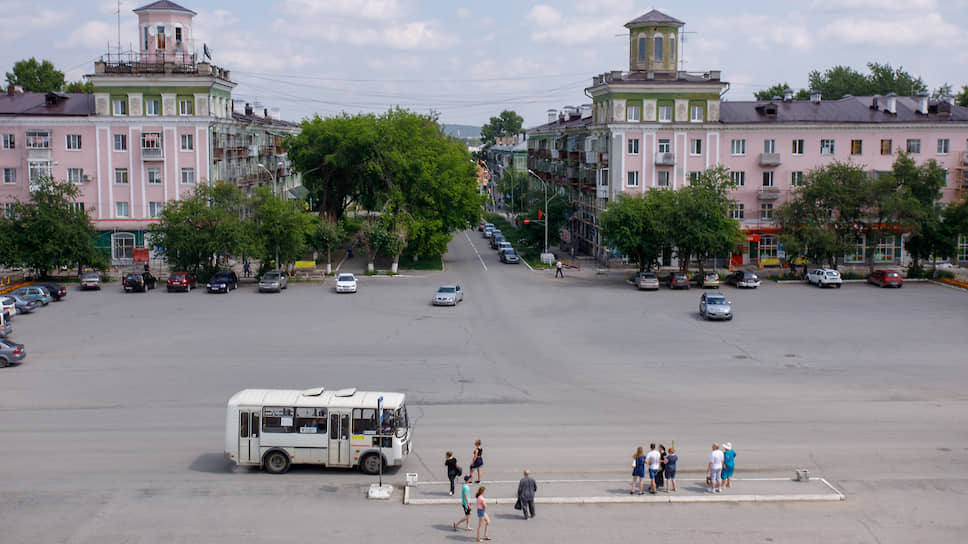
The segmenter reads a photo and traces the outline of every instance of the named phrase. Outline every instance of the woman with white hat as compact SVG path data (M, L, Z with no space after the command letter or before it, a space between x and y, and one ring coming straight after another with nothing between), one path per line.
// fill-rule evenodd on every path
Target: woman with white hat
M724 451L723 456L723 461L722 478L724 487L729 488L731 487L731 479L734 471L736 452L733 450L730 442L727 442L722 445Z

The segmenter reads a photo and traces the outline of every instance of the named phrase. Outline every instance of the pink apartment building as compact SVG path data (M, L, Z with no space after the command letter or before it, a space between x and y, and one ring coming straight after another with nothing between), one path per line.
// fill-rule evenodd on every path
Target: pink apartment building
M748 239L732 255L732 264L779 265L784 256L773 220L773 208L788 198L792 190L808 171L836 160L862 165L873 173L891 170L900 149L908 153L920 164L932 158L949 171L948 183L943 192L943 201L958 199L968 187L968 109L954 105L952 100L930 100L926 97L847 97L831 102L814 93L809 101L793 101L791 91L768 102L724 100L728 86L719 72L689 73L677 70L677 38L682 22L654 10L626 24L630 32L630 71L613 71L595 77L586 92L594 101L586 107L549 110L549 122L529 130L529 165L541 178L575 189L578 213L569 236L581 251L599 256L608 255L595 222L600 211L620 193L639 193L652 188L680 188L708 168L723 164L736 182L734 218L738 220ZM876 259L885 264L905 264L902 235L873 248ZM855 254L843 257L846 264L862 262L866 249L862 243ZM968 262L968 238L959 240L959 261Z

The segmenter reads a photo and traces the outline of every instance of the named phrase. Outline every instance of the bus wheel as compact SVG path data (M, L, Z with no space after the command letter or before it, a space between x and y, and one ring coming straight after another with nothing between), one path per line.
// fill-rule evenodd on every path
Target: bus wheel
M288 455L281 451L273 451L265 455L263 464L267 472L274 474L281 474L287 472L290 467L290 463Z
M362 472L366 474L373 475L378 474L382 460L378 454L368 454L361 460L360 467Z

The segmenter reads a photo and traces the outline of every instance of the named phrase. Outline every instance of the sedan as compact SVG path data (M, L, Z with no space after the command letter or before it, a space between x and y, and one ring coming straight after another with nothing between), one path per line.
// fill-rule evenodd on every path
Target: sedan
M41 305L45 306L51 302L52 298L48 291L45 288L37 286L28 286L17 289L13 293L27 300L35 301Z
M238 279L237 274L233 271L229 270L227 271L221 271L214 274L206 286L208 292L218 292L227 293L233 289L238 289Z
M337 293L356 293L358 288L357 281L354 275L350 273L340 273L336 279L336 286L335 288Z
M259 292L280 292L288 287L288 277L285 272L278 270L272 270L265 273L259 283Z
M700 315L705 319L714 319L731 320L733 316L730 302L721 293L703 293L700 300L699 311Z
M872 284L877 285L880 287L890 287L903 288L903 279L900 273L894 270L876 270L868 276L867 281Z
M101 277L99 273L95 272L83 272L79 278L80 288L84 290L90 289L101 290Z
M500 261L506 264L517 264L520 262L520 258L513 248L507 248L500 251Z
M641 290L658 290L660 285L657 275L653 272L642 272L637 275L635 281L636 287Z
M190 290L197 287L197 278L195 274L183 272L174 272L169 275L167 282L167 292L180 291L190 292Z
M688 277L685 273L679 272L674 272L669 275L666 280L667 286L671 289L689 289L689 281Z
M720 281L718 273L714 272L706 272L703 276L700 281L700 285L704 288L708 288L710 287L718 289L720 285Z
M38 282L33 285L46 288L52 297L54 301L59 301L66 297L67 293L67 289L63 286L58 284L46 282Z
M6 339L0 339L0 367L5 367L12 363L20 363L25 357L25 350L24 346Z
M456 306L463 298L463 292L459 284L446 284L440 286L432 300L433 305L443 305Z
M727 277L726 282L739 288L756 288L760 286L760 279L754 272L748 271L737 271Z
M40 304L33 300L28 300L17 294L13 294L4 295L4 307L6 307L6 300L10 300L13 304L15 308L15 313L20 314L30 313L36 309Z

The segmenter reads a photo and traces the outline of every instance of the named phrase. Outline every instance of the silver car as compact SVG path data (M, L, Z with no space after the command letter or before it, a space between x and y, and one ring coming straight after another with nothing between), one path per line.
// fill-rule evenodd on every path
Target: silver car
M79 278L80 287L82 290L91 289L101 290L101 278L99 273L95 272L83 272Z
M700 315L705 319L712 319L731 320L733 315L730 303L723 294L709 292L702 295L700 300L699 311Z
M272 270L265 273L259 283L259 292L280 292L288 287L288 277L285 272L278 270Z
M643 290L658 290L660 285L657 275L653 272L641 272L636 277L635 283L638 289Z
M24 345L16 343L6 339L0 339L0 367L5 367L12 363L20 363L25 357L25 350Z
M440 286L438 290L435 294L432 300L432 304L435 305L456 306L463 298L463 292L461 286L457 284L446 284Z
M336 293L356 293L358 288L357 281L354 275L350 273L340 273L336 279Z

